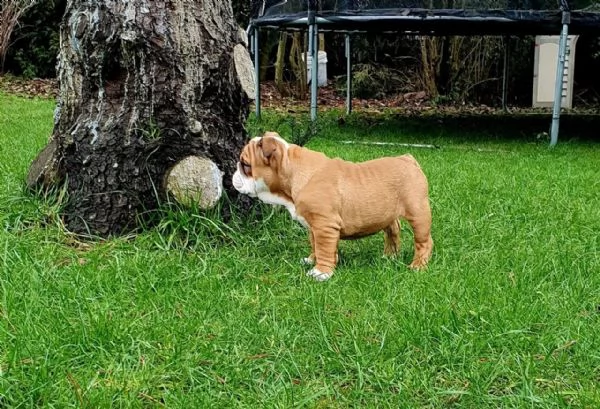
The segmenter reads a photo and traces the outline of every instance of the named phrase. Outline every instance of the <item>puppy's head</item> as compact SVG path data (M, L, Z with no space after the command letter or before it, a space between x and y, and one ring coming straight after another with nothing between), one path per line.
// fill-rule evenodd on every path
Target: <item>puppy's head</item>
M238 164L232 180L234 188L241 193L253 197L257 197L261 193L266 192L275 194L280 190L281 174L287 160L287 151L290 145L275 132L267 132L261 137L253 138L242 150Z

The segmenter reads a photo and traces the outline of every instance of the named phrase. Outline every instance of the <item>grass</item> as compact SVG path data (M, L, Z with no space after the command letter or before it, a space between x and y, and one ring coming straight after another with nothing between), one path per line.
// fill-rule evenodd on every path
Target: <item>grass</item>
M428 271L412 272L406 268L412 254L411 232L403 225L403 252L398 260L382 259L382 235L341 244L342 262L332 280L319 284L307 278L299 261L309 251L305 232L283 211L266 208L264 218L238 218L226 226L213 216L182 210L165 211L161 222L138 236L90 243L77 243L56 223L58 202L29 195L22 188L28 165L51 133L53 102L0 96L0 162L2 182L0 198L0 408L31 407L169 407L450 408L594 408L600 406L600 261L599 152L597 144L569 138L551 150L533 134L513 134L504 126L465 131L433 121L402 121L392 117L353 116L340 126L333 115L323 118L319 134L307 146L354 161L411 151L430 179L436 249ZM277 126L286 137L292 132L277 115L266 113L264 122L249 121L250 130ZM438 149L340 143L345 140L436 144Z

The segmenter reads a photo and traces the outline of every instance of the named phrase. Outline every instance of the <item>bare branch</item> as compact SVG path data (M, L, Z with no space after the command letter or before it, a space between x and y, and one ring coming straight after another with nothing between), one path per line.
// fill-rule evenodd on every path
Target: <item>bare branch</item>
M14 30L24 13L38 3L39 0L0 0L0 72L3 71L6 55L10 44L10 39Z

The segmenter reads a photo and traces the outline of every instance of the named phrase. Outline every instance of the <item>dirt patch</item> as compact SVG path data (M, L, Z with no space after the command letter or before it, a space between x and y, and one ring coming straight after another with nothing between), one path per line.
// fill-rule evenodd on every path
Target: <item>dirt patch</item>
M372 99L352 98L352 104L353 108L371 110L382 110L386 108L399 108L419 110L423 110L432 109L433 105L424 91L394 95L390 97L378 99ZM261 83L261 103L263 107L277 110L307 112L310 108L310 96L303 100L299 100L291 97L283 97L276 88L273 82ZM345 91L341 91L331 84L326 86L319 87L317 101L318 107L338 108L343 109L346 105L346 98Z
M56 97L58 93L58 83L56 79L25 79L16 77L9 75L0 75L0 91L10 94L31 98L35 97L51 99Z

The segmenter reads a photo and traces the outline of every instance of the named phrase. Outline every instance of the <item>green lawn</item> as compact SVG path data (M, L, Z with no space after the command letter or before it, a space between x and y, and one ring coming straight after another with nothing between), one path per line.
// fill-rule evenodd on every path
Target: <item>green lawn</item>
M0 408L33 407L65 408L144 407L194 408L214 407L403 408L595 408L600 407L600 146L571 139L550 150L546 142L496 126L462 130L432 121L400 121L390 117L355 116L340 126L332 114L321 121L321 132L307 145L330 155L355 160L412 152L429 177L434 218L434 256L427 271L415 272L406 269L412 254L411 233L404 224L402 254L399 260L382 259L383 239L381 235L341 244L342 261L331 281L318 283L308 278L298 261L310 251L305 232L284 211L266 209L264 218L223 224L214 217L183 211L165 211L161 223L136 237L81 244L59 229L56 199L38 199L22 191L28 164L45 143L52 129L53 102L0 96L0 266ZM276 126L286 138L292 133L281 117L268 113L263 123L249 122L250 130ZM385 145L343 144L343 140L436 144L438 149Z

